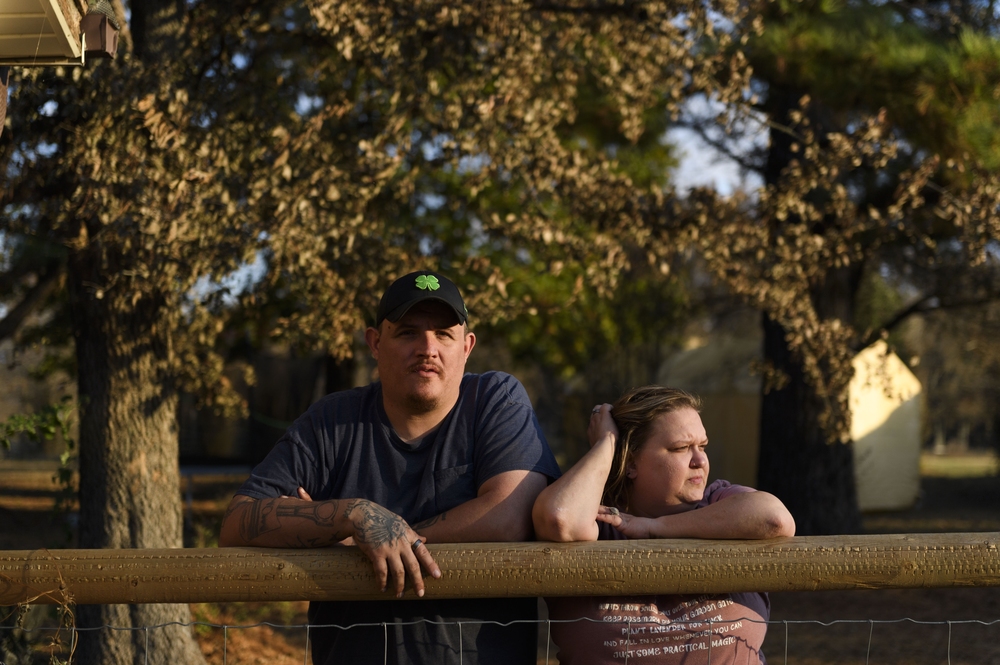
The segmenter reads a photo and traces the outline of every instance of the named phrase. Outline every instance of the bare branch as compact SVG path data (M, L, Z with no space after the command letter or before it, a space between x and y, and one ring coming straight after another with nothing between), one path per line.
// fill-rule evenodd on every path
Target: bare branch
M1000 301L1000 294L976 298L956 300L943 302L940 297L934 294L928 294L899 310L877 329L869 331L855 347L856 352L863 349L882 338L883 334L890 332L914 314L921 314L935 311L954 310L991 304Z
M703 122L687 121L682 121L677 122L678 126L691 130L704 142L727 159L735 163L742 169L749 171L759 171L763 168L763 164L756 160L749 158L747 154L740 154L734 151L730 145L723 139L711 136Z
M56 287L63 272L63 267L61 263L54 262L49 264L48 269L40 275L37 283L28 292L16 306L8 312L7 316L0 320L0 340L6 339L14 335L26 319L48 296Z

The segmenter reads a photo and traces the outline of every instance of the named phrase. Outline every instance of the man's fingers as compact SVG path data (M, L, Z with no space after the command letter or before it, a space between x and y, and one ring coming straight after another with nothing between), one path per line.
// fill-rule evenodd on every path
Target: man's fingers
M429 551L425 544L422 541L420 546L413 549L415 555L420 564L427 573L436 579L441 578L441 573L440 568Z
M414 589L418 597L423 597L425 589L420 567L420 563L415 555L411 553L403 557L404 564L406 569L413 581Z
M380 589L384 592L387 588L388 570L385 558L372 558L373 566Z
M309 495L304 488L298 487L296 492L296 496L294 497L287 495L281 495L280 499L281 498L297 498L304 501L312 501L311 495Z
M432 576L441 577L440 569L423 544L423 537L413 531L400 516L370 501L358 500L350 504L345 510L354 527L353 541L360 546L372 562L381 590L387 590L390 576L394 579L393 585L397 597L402 597L405 589L407 573L412 579L414 588L418 596L425 594L421 566ZM300 499L309 500L309 495L300 487Z
M395 585L396 598L402 598L405 587L405 569L401 556L391 555L387 560L390 573L394 579Z

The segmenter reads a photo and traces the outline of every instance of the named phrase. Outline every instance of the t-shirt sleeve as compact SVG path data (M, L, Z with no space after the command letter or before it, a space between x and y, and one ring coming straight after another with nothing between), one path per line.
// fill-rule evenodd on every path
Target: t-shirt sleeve
M275 498L283 495L295 497L298 487L302 487L315 499L322 498L322 481L319 477L319 469L326 468L320 459L322 449L317 439L316 419L321 417L319 412L322 406L317 404L300 417L287 429L268 454L252 471L250 476L236 492L256 499Z
M515 377L499 372L482 374L482 396L477 405L475 441L475 480L477 488L494 476L508 471L525 470L541 473L551 481L560 476L560 470L544 436L525 389Z

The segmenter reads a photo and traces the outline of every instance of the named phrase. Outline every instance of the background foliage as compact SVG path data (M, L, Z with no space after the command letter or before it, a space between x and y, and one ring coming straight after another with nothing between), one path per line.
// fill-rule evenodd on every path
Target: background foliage
M793 506L802 533L856 529L846 392L853 353L886 334L936 368L926 375L942 386L945 361L893 331L915 315L992 303L997 296L999 54L991 9L975 2L931 3L675 1L487 2L273 2L203 2L135 5L121 57L82 68L20 69L11 75L11 108L1 142L4 317L0 337L49 349L43 364L79 377L81 497L98 496L97 486L127 487L129 466L150 450L175 460L178 394L194 395L201 408L246 415L238 385L255 382L251 369L234 374L232 359L271 344L328 355L333 367L349 368L361 328L385 285L404 272L429 265L456 278L496 356L537 369L543 421L570 441L580 437L569 415L630 385L648 381L689 322L737 301L761 311L765 332L762 466L773 473L763 484ZM764 183L755 191L675 190L670 171L679 162L665 131L685 124ZM168 484L143 499L125 496L81 506L96 526L87 547L135 541L126 516L141 505L174 502ZM812 495L791 483L831 472L830 495ZM134 438L146 449L115 447ZM174 542L163 533L144 543Z

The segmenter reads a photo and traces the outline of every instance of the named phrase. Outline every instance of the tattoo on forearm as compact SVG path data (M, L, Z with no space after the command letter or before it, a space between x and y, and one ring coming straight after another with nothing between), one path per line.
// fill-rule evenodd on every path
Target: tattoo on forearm
M280 527L277 520L269 520L269 517L274 510L274 500L257 500L242 503L245 507L239 522L239 532L245 542L252 543L261 535L275 530Z
M245 542L252 543L261 536L281 529L283 518L293 518L310 522L318 527L332 529L336 524L335 520L340 502L336 500L311 502L288 502L281 499L265 499L245 502L232 507L231 512L243 504L245 508L239 520L239 532ZM333 530L327 538L310 537L301 535L297 536L295 541L299 546L314 547L325 545L324 541L335 542L342 540L350 535Z
M339 506L339 500L329 500L331 501L313 502L283 503L278 505L277 517L292 517L304 519L312 522L319 526L333 526Z
M366 500L350 501L345 508L345 517L350 518L355 527L355 539L366 544L373 549L405 537L408 525L400 516L376 504Z
M229 505L223 518L223 523L240 507L247 501L243 501L237 502L233 501Z
M446 520L447 511L422 521L414 525L413 528L416 531L429 527L439 522L442 522Z

